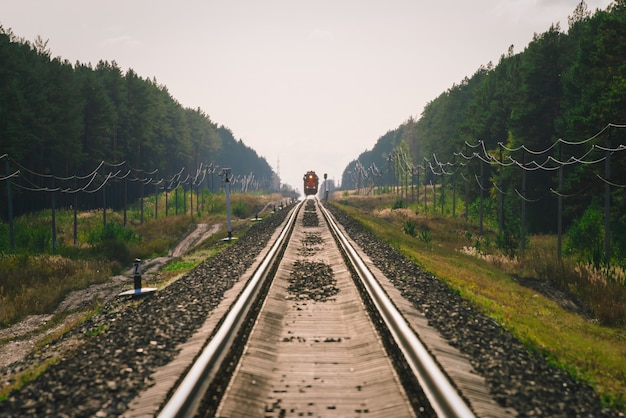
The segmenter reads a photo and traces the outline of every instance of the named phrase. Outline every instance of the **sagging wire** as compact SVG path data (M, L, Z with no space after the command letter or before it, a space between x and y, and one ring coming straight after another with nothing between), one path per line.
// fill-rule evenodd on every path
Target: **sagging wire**
M534 203L539 201L543 199L546 195L547 197L547 193L544 193L541 197L534 199L530 199L526 197L516 188L515 187L515 192L520 198L526 202L530 203Z
M20 170L18 170L14 172L9 174L9 175L4 176L0 176L0 181L8 180L9 179L19 177L20 173Z
M607 179L603 177L598 174L596 174L596 177L606 184L607 184L613 187L622 188L626 188L626 184L619 184L612 182Z

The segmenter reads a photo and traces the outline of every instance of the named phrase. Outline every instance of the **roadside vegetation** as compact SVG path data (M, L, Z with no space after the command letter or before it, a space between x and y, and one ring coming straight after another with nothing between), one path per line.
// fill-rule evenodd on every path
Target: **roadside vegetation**
M30 315L51 314L71 291L87 288L91 285L109 281L111 277L122 273L130 268L135 258L146 259L167 255L180 239L192 230L199 223L224 224L218 238L226 234L225 195L206 193L204 211L183 214L182 205L177 216L174 202L170 200L169 215L165 217L164 200L158 202L161 207L158 219L154 219L154 197L145 199L143 224L139 207L134 207L127 211L125 227L123 212L107 210L105 224L103 210L82 212L77 215L77 241L74 245L74 213L69 210L57 210L55 214L56 242L54 246L51 222L52 214L49 209L16 218L14 223L15 249L9 246L9 226L0 222L0 328L7 327ZM280 199L280 195L234 194L230 196L233 224L238 226L242 220L252 218L269 203ZM166 267L161 276L165 279L170 279L191 269L211 253L205 250L191 259L175 259L171 265Z
M524 253L499 244L497 229L490 227L487 218L481 235L477 217L470 211L469 222L465 221L460 210L455 219L450 216L450 207L443 208L447 216L425 210L423 204L408 204L394 193L366 196L345 192L336 198L335 203L376 235L387 242L421 267L438 277L485 313L509 330L531 350L540 353L553 363L593 386L606 403L622 410L626 408L626 295L623 271L617 268L610 269L591 263L586 255L593 244L589 239L580 240L573 231L565 240L568 254L558 261L556 237L547 235L529 236ZM581 220L578 226L583 229L586 220Z

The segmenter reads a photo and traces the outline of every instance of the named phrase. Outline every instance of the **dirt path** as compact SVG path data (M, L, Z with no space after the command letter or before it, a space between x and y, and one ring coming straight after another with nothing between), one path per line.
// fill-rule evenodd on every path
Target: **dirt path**
M12 340L0 346L0 367L4 367L23 358L32 351L36 343L48 335L61 329L67 324L78 319L82 315L80 311L70 315L60 324L53 328L43 331L37 331L56 315L71 310L76 310L87 307L95 300L100 300L103 304L118 296L127 284L132 282L132 276L133 268L131 267L123 275L113 276L109 282L90 286L89 288L75 291L68 295L52 314L40 315L31 315L9 328L0 329L0 339L11 338ZM206 239L220 230L222 225L198 224L196 228L184 237L170 252L167 256L144 260L142 267L144 274L151 274L156 272L172 259L181 256L195 248Z
M169 253L167 256L154 258L155 259L143 260L142 271L149 274L157 271L173 258L180 257L196 247L207 238L215 234L221 229L221 225L217 224L211 226L207 224L198 224L196 228L182 239ZM131 267L124 275L133 277L132 276L133 267Z

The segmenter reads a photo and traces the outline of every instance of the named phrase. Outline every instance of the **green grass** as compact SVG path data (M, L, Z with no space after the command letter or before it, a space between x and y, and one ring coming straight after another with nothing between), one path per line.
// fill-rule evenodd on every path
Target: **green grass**
M40 375L44 373L50 367L62 360L58 355L47 359L35 367L24 370L12 377L13 381L11 385L5 385L0 388L0 402L5 401L13 390L20 390L25 385L35 380Z
M165 266L161 271L168 272L173 272L188 271L192 269L199 264L197 260L182 260L178 261L172 262Z
M554 259L551 263L545 260L551 253L545 249L553 242L545 236L530 242L528 258L512 264L501 257L493 258L494 261L461 252L460 248L474 246L478 242L484 254L498 255L492 244L494 231L485 231L484 237L479 237L477 227L454 219L430 215L417 215L409 209L391 210L393 199L372 198L368 201L361 196L350 199L343 196L340 207L379 237L398 249L407 257L442 280L480 310L508 329L530 349L542 354L551 362L593 386L605 402L622 410L626 408L626 330L625 324L606 326L565 310L556 302L529 288L521 286L513 279L512 273L543 279L540 275L562 268ZM430 239L424 240L402 232L409 218L428 230ZM529 267L532 263L539 264L538 268Z
M43 254L39 255L22 255L0 255L0 270L2 277L0 281L0 325L6 326L28 315L49 313L57 306L70 291L79 288L84 288L95 283L102 283L110 278L110 269L108 264L99 260L74 260L58 255Z
M108 221L117 225L104 230L102 223L102 212L85 212L79 214L78 247L66 244L73 241L73 215L63 214L57 217L57 230L59 245L56 253L51 250L49 210L18 218L15 223L21 226L16 232L23 247L12 251L6 248L0 248L0 327L9 326L28 315L52 312L69 292L107 281L113 273L131 265L129 261L136 257L144 259L166 254L197 222L222 225L222 232L208 239L193 251L168 263L157 275L155 285L159 287L167 286L208 258L213 257L228 246L215 244L226 235L226 213L214 213L223 208L223 196L212 196L205 202L207 208L212 208L211 213L174 216L172 208L167 218L162 209L157 220L146 215L142 225L136 212L127 213L128 225L126 229L122 228L124 214L107 211ZM62 328L39 339L35 345L35 351L57 339L98 312L103 307L96 301L82 310L69 322L66 317L77 312L60 312L38 329L17 338L11 337L0 339L0 345L18 339L31 339L57 325L63 323ZM13 376L11 383L0 388L0 402L5 401L11 392L34 380L51 366L59 361L61 357L52 357L25 369ZM280 199L279 195L235 195L237 213L242 219L251 217L268 203ZM107 332L108 326L101 325L85 333L87 338ZM0 225L0 242L9 242L3 234L8 234L8 229ZM245 233L247 220L238 228L237 233ZM24 234L29 229L35 231ZM101 244L108 240L108 245Z
M205 212L199 217L197 212L182 214L182 205L178 216L171 207L167 218L164 211L165 197L160 195L159 203L160 207L158 220L153 218L154 197L147 199L144 205L144 223L140 222L139 211L135 208L127 211L127 226L123 225L124 221L123 212L107 211L107 223L104 227L102 211L91 211L78 213L76 226L78 243L74 246L74 211L60 210L55 212L57 247L52 247L51 210L24 215L15 219L15 249L8 248L8 226L0 223L0 327L10 326L28 315L51 313L70 292L108 281L110 277L130 267L135 258L146 259L167 255L180 239L193 228L195 223L225 224L226 213L222 213L225 199L224 195L205 196ZM232 194L233 207L237 209L237 217L248 220L267 203L281 199L279 195ZM168 267L169 271L183 272L196 266L201 260L178 261Z

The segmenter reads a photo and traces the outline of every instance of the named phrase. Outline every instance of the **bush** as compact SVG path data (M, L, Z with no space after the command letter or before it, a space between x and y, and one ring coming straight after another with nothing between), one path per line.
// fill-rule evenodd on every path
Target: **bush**
M231 206L232 214L240 219L244 219L250 216L251 215L251 211L247 204L242 200L238 199L238 200L234 202Z
M515 257L517 249L519 248L521 241L520 234L510 229L506 229L497 234L496 241L496 247L507 257L511 259Z
M418 233L417 228L418 224L412 220L407 220L404 225L403 230L404 233L416 238L421 241L427 243L431 242L433 238L430 229L427 225L420 225Z
M15 229L15 244L17 248L33 253L38 253L50 251L52 248L52 230L49 224L45 225L33 218L26 217L16 222Z
M600 267L604 260L603 250L604 242L604 232L603 215L600 209L597 205L593 204L588 207L580 218L574 221L568 232L568 237L565 250L566 254L574 256L579 262L588 263L597 268Z
M430 229L425 225L420 226L420 231L418 235L418 239L423 242L428 243L430 243L433 239L432 233L431 233Z
M0 221L0 253L5 253L9 251L10 249L10 236L9 225Z
M120 263L122 265L129 265L132 261L131 253L126 243L122 241L109 239L94 245L93 250L95 255L103 257L108 260Z
M392 207L392 210L405 208L406 206L405 201L404 203L403 199L399 199L395 201Z
M89 244L91 244L94 255L116 262L122 265L129 265L132 261L131 252L128 243L140 241L139 236L134 233L131 229L127 228L120 224L111 221L104 226L99 225L90 232L88 239Z
M404 225L403 230L404 233L413 237L417 236L416 235L416 227L417 225L415 221L411 220L407 220Z
M138 240L138 236L130 229L118 223L111 222L106 224L106 226L92 229L88 239L89 244L97 244L102 241L115 241L132 242Z
M486 197L482 199L483 215L483 221L486 225L491 226L497 225L497 202L492 199ZM470 219L476 220L480 219L480 198L476 198L474 201L469 204L468 209L468 215ZM516 215L509 213L505 214L505 218L512 219L516 217ZM505 211L512 209L510 208L506 208L505 206Z
M506 199L503 209L504 213L504 223L502 231L498 232L495 243L497 248L502 252L502 254L511 259L515 258L518 249L522 244L522 226L520 217L517 214L517 208L512 199ZM528 235L524 233L524 247L528 242Z

